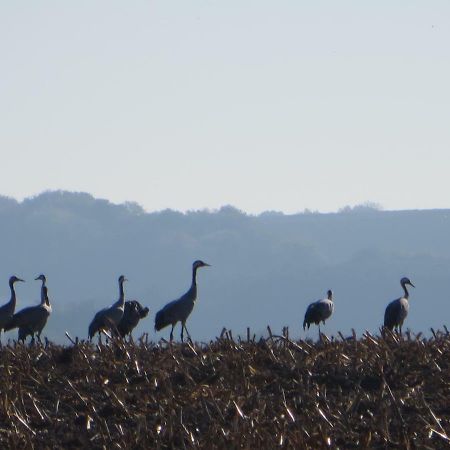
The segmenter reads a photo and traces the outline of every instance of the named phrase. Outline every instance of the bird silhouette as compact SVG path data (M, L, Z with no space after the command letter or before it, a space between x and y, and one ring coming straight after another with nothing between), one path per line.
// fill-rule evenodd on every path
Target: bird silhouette
M309 328L311 323L318 325L319 329L319 337L320 335L320 321L325 325L325 320L329 318L332 314L334 310L333 295L332 291L328 289L327 294L327 298L321 299L310 304L307 309L305 315L303 325L303 329Z
M394 300L388 304L385 310L384 319L384 327L392 331L395 329L402 334L402 326L404 321L408 314L409 308L409 293L406 287L407 285L415 287L412 283L409 278L404 277L399 281L404 291L404 295L399 298Z
M182 326L181 329L181 341L183 342L184 335L182 334L185 329L189 339L191 338L186 327L186 321L193 309L197 296L197 286L196 277L198 268L208 266L210 265L200 260L195 260L192 266L192 281L191 286L187 292L178 299L167 304L159 311L157 313L155 317L155 330L158 331L169 325L172 325L170 336L170 341L173 341L173 331L176 323L180 321Z
M110 330L113 332L117 332L117 328L123 316L124 312L125 299L123 283L127 280L124 275L121 275L118 280L119 286L119 299L112 305L97 312L89 326L88 331L89 339L92 339L95 334L99 333L103 330Z

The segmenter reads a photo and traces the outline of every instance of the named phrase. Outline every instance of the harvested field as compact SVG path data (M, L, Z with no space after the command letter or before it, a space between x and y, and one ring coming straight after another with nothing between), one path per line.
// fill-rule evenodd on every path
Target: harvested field
M0 350L1 357L0 448L272 448L281 447L302 448L381 449L392 448L433 449L450 447L450 335L446 332L439 332L429 339L407 336L401 339L391 335L385 339L366 334L359 339L323 339L321 343L289 340L286 336L273 336L265 340L233 340L229 333L207 345L153 344L142 339L136 344L118 342L100 347L85 343L67 347L53 345L28 347L20 345L4 347Z

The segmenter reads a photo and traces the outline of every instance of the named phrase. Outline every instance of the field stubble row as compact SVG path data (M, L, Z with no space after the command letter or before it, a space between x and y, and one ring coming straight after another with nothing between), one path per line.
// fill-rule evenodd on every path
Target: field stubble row
M83 342L67 347L51 344L28 347L23 345L5 346L0 350L0 444L2 448L264 448L286 447L311 449L326 448L450 448L450 336L448 332L436 332L428 339L408 334L402 338L390 334L384 338L365 333L361 338L323 338L317 343L289 340L287 329L278 337L269 331L269 338L234 339L228 330L209 344L173 344L148 342L145 336L135 343L115 341L107 345L94 345Z

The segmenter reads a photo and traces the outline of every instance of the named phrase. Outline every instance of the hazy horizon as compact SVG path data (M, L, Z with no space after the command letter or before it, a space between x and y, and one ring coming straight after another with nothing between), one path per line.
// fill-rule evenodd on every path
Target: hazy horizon
M304 334L301 326L308 303L325 296L327 289L334 290L335 312L322 330L328 334L349 333L353 327L359 334L366 330L378 334L387 303L401 295L400 278L407 275L417 287L411 292L410 309L404 328L428 334L430 327L441 328L450 314L450 304L447 299L450 264L450 210L396 211L380 211L368 208L359 208L332 214L262 214L254 217L232 207L224 207L217 211L192 211L185 214L169 210L144 214L135 204L115 205L87 194L53 191L19 203L0 196L0 247L2 251L0 262L0 305L9 299L8 279L13 273L28 281L17 286L17 310L39 302L39 283L32 280L40 273L46 274L53 310L44 334L57 342L65 342L65 330L73 336L86 337L88 325L96 311L116 301L118 294L117 277L123 273L129 280L125 287L127 299L137 299L151 311L134 336L147 331L152 341L169 335L169 328L155 334L153 327L155 313L168 302L177 298L187 290L191 281L192 262L200 258L213 266L199 270L198 279L199 298L187 325L194 340L206 341L218 335L224 326L236 334L244 334L247 326L257 334L265 333L268 324L275 333L288 325L292 337L317 337L316 326ZM16 339L17 333L11 332L7 337Z
M192 212L200 212L204 211L211 212L215 212L219 211L223 208L231 207L245 214L256 216L270 213L288 215L305 214L335 214L344 212L364 209L388 212L405 211L422 211L445 210L450 209L450 201L448 206L442 207L416 208L406 208L388 209L378 203L370 201L365 201L361 203L353 204L347 204L340 207L335 210L320 210L312 208L307 208L300 210L288 212L277 209L263 210L256 212L247 211L235 204L224 204L213 208L207 207L196 209L189 208L183 210L170 207L159 209L149 210L137 201L132 199L116 202L109 198L97 197L92 193L84 191L73 191L62 189L56 189L54 190L49 189L23 197L18 197L10 195L6 195L0 192L0 197L6 198L21 203L32 200L43 195L52 194L64 193L87 195L97 200L105 201L117 206L129 205L133 205L143 210L143 212L148 214L161 212L168 210L184 214Z
M383 0L376 3L286 0L279 2L264 0L213 2L208 0L133 2L106 1L52 2L0 2L0 54L3 69L0 87L0 156L0 193L22 199L46 190L84 191L119 204L132 199L149 211L216 209L230 204L250 213L275 210L291 213L311 209L327 212L369 201L382 205L386 210L445 208L449 206L450 128L447 121L450 96L450 2L390 2Z

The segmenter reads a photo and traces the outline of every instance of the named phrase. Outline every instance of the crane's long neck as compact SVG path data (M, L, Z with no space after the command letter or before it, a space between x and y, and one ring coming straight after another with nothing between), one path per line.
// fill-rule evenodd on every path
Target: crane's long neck
M47 282L44 280L42 280L41 291L41 304L47 304L47 300L48 296L47 292L47 288L45 284Z
M196 279L197 273L197 268L199 267L195 267L193 268L192 277L192 283L190 288L189 291L191 293L190 298L192 302L195 302L197 293L197 283Z
M408 299L409 297L409 293L406 287L406 284L402 282L401 285L404 291L404 298Z
M197 271L198 267L194 267L193 269L192 276L192 283L191 287L196 287L197 283L196 279L197 275Z
M119 283L119 297L118 304L124 306L125 303L124 288L123 286L124 280L120 280Z
M10 288L11 292L11 295L9 303L15 306L16 304L16 295L14 285L14 281L11 280L9 283Z

